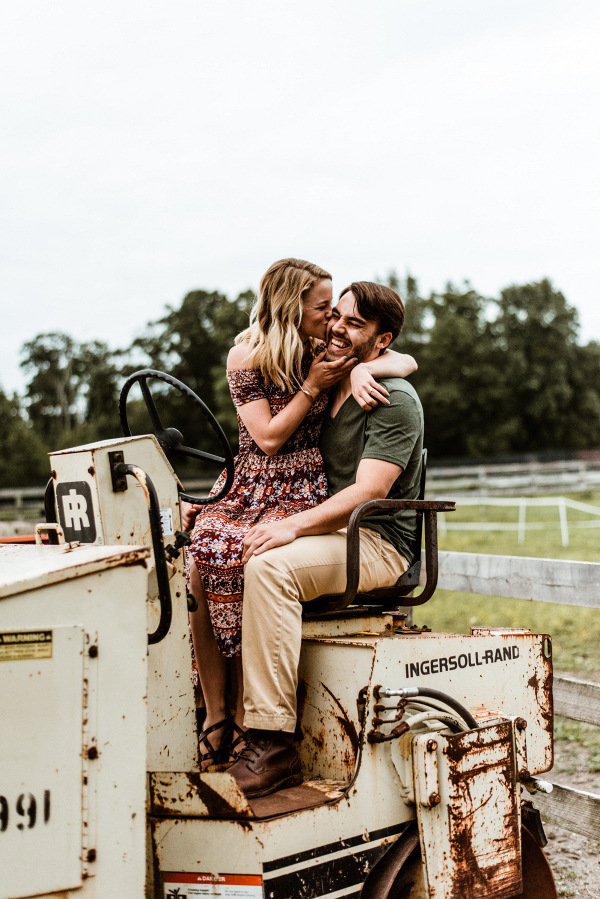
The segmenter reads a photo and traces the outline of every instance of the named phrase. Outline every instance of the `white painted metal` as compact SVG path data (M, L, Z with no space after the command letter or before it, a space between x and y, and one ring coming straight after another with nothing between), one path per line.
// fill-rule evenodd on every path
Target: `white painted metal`
M0 664L0 794L0 899L11 899L78 887L82 885L82 788L83 670L84 632L80 625L41 631L42 643L3 644L2 650L7 652ZM30 623L24 632L3 636L25 639L36 637ZM28 863L28 857L35 857L35 865ZM44 649L52 654L44 658Z
M150 435L96 443L51 454L51 464L56 476L55 485L84 482L91 492L97 543L116 545L152 545L147 506L142 489L134 478L127 478L127 491L114 493L112 485L109 452L123 451L125 462L138 465L149 475L156 489L164 520L172 522L174 531L181 529L181 523L177 476L159 446L155 437ZM198 770L197 734L188 629L188 617L185 582L183 573L184 559L183 553L169 564L171 593L173 606L173 625L165 639L149 648L148 721L148 771ZM148 631L154 631L160 617L154 568L151 562L148 592ZM173 542L173 534L164 533L165 545Z
M543 638L523 631L494 632L469 636L444 634L310 637L303 641L300 672L301 757L306 777L351 784L348 790L341 787L326 804L267 821L241 816L228 821L214 819L200 795L192 802L180 773L161 777L162 787L153 782L150 790L163 812L151 818L155 851L160 869L171 872L249 874L264 877L265 896L281 899L301 894L316 867L329 863L336 853L369 852L373 864L381 841L393 842L416 814L393 759L401 743L372 744L366 738L375 715L374 685L429 686L446 691L463 703L482 721L494 725L501 716L521 716L527 720L527 763L532 774L544 772L552 765L552 717L547 698L551 671L550 661L543 656ZM167 798L185 794L187 818L169 815ZM311 858L272 868L273 864L294 854L314 852ZM361 722L357 701L361 688L367 687L366 714ZM346 619L346 624L361 630L359 619ZM223 774L219 792L223 795L227 774ZM513 765L512 741L506 751ZM338 623L326 622L332 633ZM440 658L449 662L440 672ZM380 731L389 734L391 727L384 725ZM353 848L344 851L344 840ZM309 631L315 623L306 622Z
M483 895L482 888L490 887L488 895L503 899L516 895L522 888L520 842L520 804L515 775L511 722L503 722L451 737L442 733L415 736L412 742L412 754L417 814L427 894L430 899L452 899L459 894L462 899L474 899Z
M109 896L143 899L145 875L146 721L147 642L145 606L148 550L142 547L68 546L0 546L0 795L5 797L10 811L6 828L0 835L0 896L4 899L60 892L61 899L105 899ZM51 632L52 655L23 636L21 658L10 659L6 634L37 634ZM36 798L36 824L30 825L31 794ZM26 794L22 804L25 815L19 815L16 804L21 793ZM50 791L48 815L45 822L45 790ZM27 658L27 646L34 646L37 658Z
M324 799L324 804L264 820L226 773L199 775L182 556L170 568L174 615L167 639L149 649L148 756L140 747L146 732L145 692L130 691L130 677L138 656L123 647L124 640L143 641L143 664L146 660L145 631L155 629L158 616L154 571L129 585L120 574L140 568L110 568L134 560L136 549L124 552L121 564L107 544L151 543L147 509L141 488L129 478L127 492L113 492L108 453L116 451L147 472L156 487L166 532L180 528L177 478L153 436L100 443L51 455L63 524L70 540L68 525L93 521L96 546L35 548L46 556L46 568L32 556L26 581L13 571L0 614L11 608L20 622L31 609L37 623L52 608L51 627L80 625L88 642L98 641L97 668L86 655L82 750L98 748L98 759L88 759L83 772L81 854L84 895L99 899L107 895L140 897L139 862L144 820L141 784L148 770L152 845L147 895L153 899L174 894L169 884L188 883L181 875L195 875L197 884L222 892L229 883L214 880L214 875L249 876L262 880L265 896L276 899L299 895L312 877L322 878L321 895L341 895L336 873L347 860L354 866L349 884L358 888L373 865L425 805L412 797L395 758L399 742L369 742L368 731L390 734L395 712L376 711L375 685L435 687L465 704L490 733L501 719L521 717L528 723L517 747L518 767L536 775L550 769L552 760L551 661L544 654L544 638L523 631L477 630L471 635L396 633L399 621L390 616L306 623L301 660L299 702L303 738L300 749L304 773ZM76 588L87 579L93 591L112 589L110 609L137 607L135 636L122 632L120 613L106 618L98 607L88 616L89 599ZM415 733L444 727L454 718L416 705ZM116 721L126 694L136 711L126 711L127 726ZM505 741L498 757L505 762L514 748ZM23 593L42 596L39 607L24 600ZM135 810L136 819L123 815L123 802ZM160 870L172 875L164 887L156 874ZM445 760L436 759L438 784ZM70 597L61 620L61 597ZM460 802L448 793L448 808ZM106 809L121 819L117 827ZM140 627L145 604L148 620ZM104 661L109 642L111 664ZM390 723L373 724L381 715ZM134 724L136 739L126 729Z

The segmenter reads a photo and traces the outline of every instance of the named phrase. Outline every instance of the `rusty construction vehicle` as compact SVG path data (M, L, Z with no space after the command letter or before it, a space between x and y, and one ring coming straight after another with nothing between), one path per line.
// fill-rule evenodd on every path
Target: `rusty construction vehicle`
M199 896L254 899L387 899L509 899L551 899L558 894L542 848L545 840L534 793L551 789L540 777L553 763L552 661L550 636L517 629L473 628L470 635L434 633L407 623L406 606L423 605L435 592L437 577L436 513L454 509L452 502L410 501L403 506L417 510L420 529L413 565L394 588L358 595L358 525L370 508L399 508L393 501L369 502L355 510L348 528L347 592L312 602L304 617L300 680L298 741L305 783L249 802L226 770L199 771L196 702L192 683L184 563L187 535L181 532L180 500L208 503L227 493L233 474L234 458L219 423L192 390L166 374L146 369L127 379L119 407L125 437L51 453L52 475L46 493L46 526L38 525L37 546L3 546L0 555L0 899L35 896L94 899L186 899ZM220 440L222 458L184 446L180 431L163 427L147 382L154 378L181 390ZM224 487L212 498L186 495L171 463L184 456L205 458L227 469ZM127 392L137 382L141 387L156 433L131 437L126 410ZM421 525L424 532L426 576L421 577ZM411 595L421 579L423 592ZM51 545L41 545L44 530Z

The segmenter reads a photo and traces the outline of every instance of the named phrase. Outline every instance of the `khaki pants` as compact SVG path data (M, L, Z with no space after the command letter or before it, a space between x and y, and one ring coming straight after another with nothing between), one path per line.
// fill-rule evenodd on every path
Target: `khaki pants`
M243 608L244 723L247 727L293 732L296 725L296 695L302 631L302 604L327 593L343 593L346 587L346 528L333 533L299 538L292 543L272 549L251 558L245 567L245 582ZM407 561L375 531L367 528L360 528L360 591L366 592L379 587L392 586L408 567Z

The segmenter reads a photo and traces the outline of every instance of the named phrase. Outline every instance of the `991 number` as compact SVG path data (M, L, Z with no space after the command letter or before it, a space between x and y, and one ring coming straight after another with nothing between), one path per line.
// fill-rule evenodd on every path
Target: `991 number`
M42 808L38 809L38 802L32 793L21 793L15 803L15 810L17 817L16 824L17 830L33 829L42 816L44 824L48 823L50 816L51 800L50 790L45 790L43 795ZM7 830L11 816L9 803L5 797L0 794L0 833Z

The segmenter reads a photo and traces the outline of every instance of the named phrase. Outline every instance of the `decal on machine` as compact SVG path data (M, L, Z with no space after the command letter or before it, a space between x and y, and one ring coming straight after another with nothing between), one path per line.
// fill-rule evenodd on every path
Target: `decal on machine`
M471 667L475 667L502 662L512 661L519 658L519 649L517 645L485 650L480 652L466 653L431 659L413 663L405 663L405 672L407 678L432 674L437 674Z
M93 502L90 486L86 481L60 482L56 488L56 497L59 521L63 529L66 542L78 541L82 543L93 543L96 539L96 529Z
M53 630L44 630L42 631L29 631L7 632L0 633L0 661L16 661L34 659L42 659L53 658Z
M173 514L171 508L161 508L160 511L161 524L163 536L171 536L174 534L173 523Z
M262 882L262 876L256 875L194 873L162 872L165 899L190 899L207 896L223 899L262 899L263 895Z

